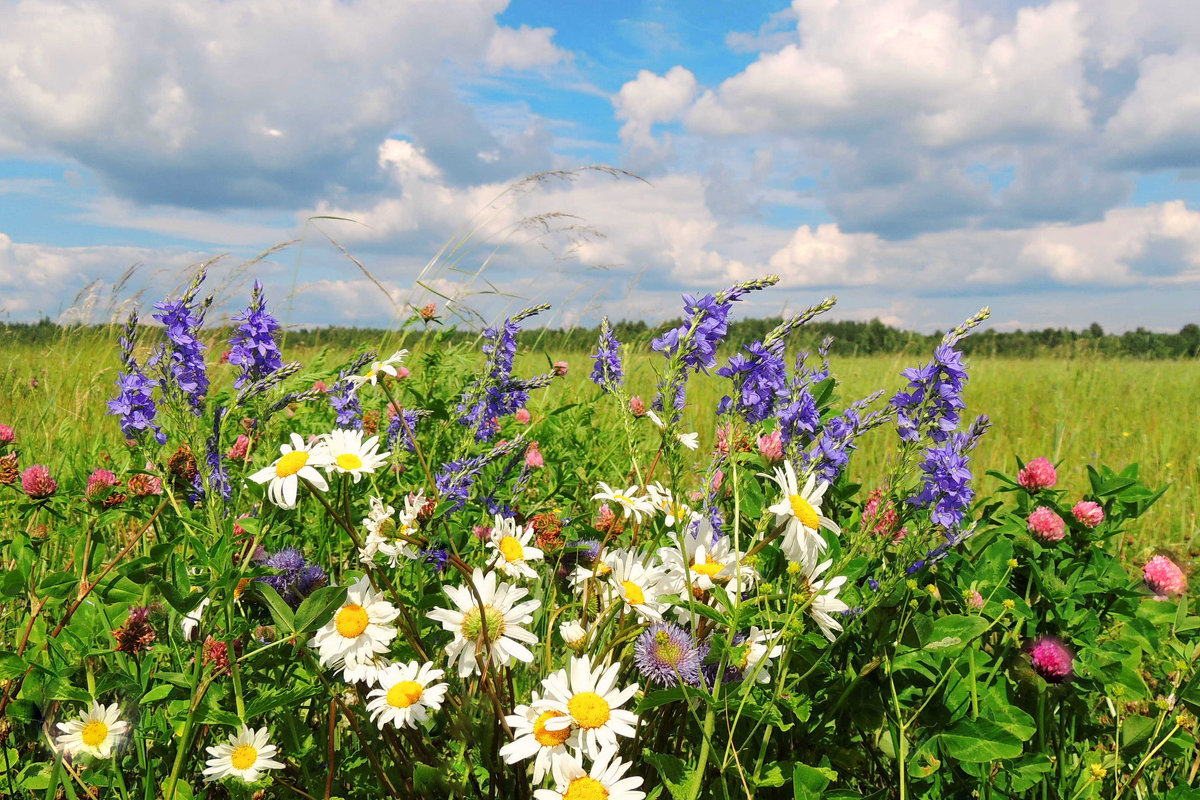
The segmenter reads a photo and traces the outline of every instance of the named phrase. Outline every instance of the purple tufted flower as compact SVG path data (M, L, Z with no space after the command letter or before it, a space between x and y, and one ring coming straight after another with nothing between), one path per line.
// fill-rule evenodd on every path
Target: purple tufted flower
M162 388L179 392L186 400L193 414L201 416L209 386L204 359L205 346L197 337L203 323L204 313L211 298L198 305L193 304L195 294L207 274L202 268L180 299L163 301L155 304L156 313L151 315L165 326L168 345L156 351L149 364L162 364L165 377L171 378Z
M689 685L699 685L701 654L692 638L682 627L669 622L652 625L637 637L634 646L634 662L643 676L648 680L661 686L675 686L682 682Z
M267 311L261 283L255 281L252 291L251 304L244 312L233 317L233 321L239 323L231 340L228 361L231 365L240 367L241 371L234 383L234 388L240 388L247 382L264 378L282 366L281 354L273 336L280 326L277 320Z
M591 378L603 391L607 393L612 391L623 383L624 376L620 352L621 343L615 337L607 317L603 317L601 323L600 334L597 350L592 356L595 363Z

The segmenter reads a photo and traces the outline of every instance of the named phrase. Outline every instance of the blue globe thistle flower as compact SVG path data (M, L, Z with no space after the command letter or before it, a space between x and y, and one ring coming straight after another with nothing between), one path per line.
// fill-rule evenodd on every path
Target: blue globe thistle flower
M634 645L634 661L642 675L650 681L661 686L675 686L682 682L688 685L698 685L700 680L701 654L692 637L680 626L667 622L652 625L637 638Z
M274 569L281 570L279 574L258 577L254 579L270 586L293 608L297 608L303 599L328 583L327 575L321 566L306 561L299 549L289 546L273 554L265 554L258 559L262 565Z

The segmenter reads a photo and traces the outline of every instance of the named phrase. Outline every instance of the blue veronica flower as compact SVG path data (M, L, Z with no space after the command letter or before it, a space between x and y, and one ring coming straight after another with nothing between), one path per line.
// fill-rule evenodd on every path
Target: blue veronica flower
M164 325L168 342L166 346L155 351L149 363L162 365L163 373L171 379L161 385L179 392L186 400L193 414L201 416L209 385L204 358L206 347L197 337L203 323L204 313L212 297L199 305L192 304L195 294L205 277L205 270L201 270L180 299L163 301L155 304L156 313L151 316Z
M214 415L212 434L206 444L206 463L209 469L209 486L220 496L225 500L230 500L232 492L220 445L220 429L221 423L228 410L224 407L218 407Z
M240 367L241 371L234 383L234 388L240 388L247 382L261 379L282 367L281 353L273 336L280 326L276 318L267 312L262 284L255 280L252 291L251 304L243 313L234 316L232 320L239 323L230 341L231 348L228 360L231 365Z
M527 381L513 380L512 369L517 347L517 337L520 331L519 322L548 308L550 304L542 304L523 310L509 319L505 319L498 328L486 328L483 333L484 343L480 350L487 356L487 363L483 374L465 389L457 409L460 424L474 431L477 442L490 441L499 432L498 419L508 416L526 404L529 390L548 383L553 377L552 373Z
M601 319L600 335L596 352L591 356L595 362L591 378L605 393L612 391L623 383L624 375L620 352L621 343L617 340L606 316Z

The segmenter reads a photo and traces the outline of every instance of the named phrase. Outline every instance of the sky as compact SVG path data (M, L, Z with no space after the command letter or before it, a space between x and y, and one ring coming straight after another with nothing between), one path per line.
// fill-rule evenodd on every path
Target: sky
M178 291L198 263L209 262L216 316L236 313L260 279L272 310L289 325L388 326L432 300L448 318L480 321L537 302L552 302L547 325L594 324L600 315L657 322L681 315L681 294L709 292L765 274L779 275L779 286L743 301L743 316L768 316L838 296L832 319L871 319L922 331L948 328L988 304L997 329L1056 327L1173 330L1200 317L1200 6L1176 0L1095 0L1033 4L987 0L741 0L736 3L624 0L584 3L538 0L110 0L104 2L0 1L0 320L106 321Z

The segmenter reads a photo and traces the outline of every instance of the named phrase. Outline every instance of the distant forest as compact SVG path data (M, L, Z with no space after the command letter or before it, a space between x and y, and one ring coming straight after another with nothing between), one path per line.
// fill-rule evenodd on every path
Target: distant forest
M1084 356L1126 357L1153 359L1191 359L1200 357L1200 326L1188 323L1175 333L1157 333L1140 328L1119 334L1107 333L1096 322L1083 331L1058 328L1001 332L990 329L979 331L963 341L961 348L969 354L1022 358L1041 356L1071 357ZM824 337L833 337L833 355L867 355L928 351L943 336L942 332L923 334L896 329L875 319L870 321L843 321L811 322L791 336L790 348L815 350ZM63 327L45 318L38 323L0 323L0 344L48 345L66 335L116 337L117 326ZM286 334L290 341L316 347L361 348L377 344L387 331L380 329L338 327L334 328L293 328ZM521 334L521 346L552 352L576 352L594 349L599 329L577 327L569 329L530 328ZM779 317L760 319L741 319L730 322L726 350L760 340L781 321ZM643 321L614 323L614 328L620 341L647 350L651 337L682 322L677 320L652 327ZM477 330L460 329L445 332L452 341L474 341L480 334ZM210 329L211 342L232 332Z

